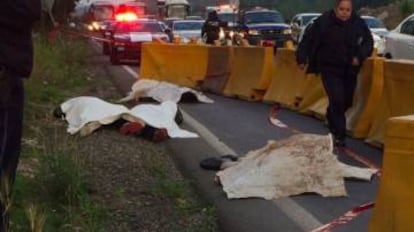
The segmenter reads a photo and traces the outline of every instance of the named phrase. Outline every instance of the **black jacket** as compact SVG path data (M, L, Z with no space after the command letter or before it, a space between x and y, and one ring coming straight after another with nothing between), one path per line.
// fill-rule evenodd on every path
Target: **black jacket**
M32 28L33 21L40 19L41 9L41 4L40 0L1 0L0 5L0 65L4 66L17 76L26 77L30 76L32 70L33 62Z
M216 14L209 14L209 16L207 20L205 22L202 28L201 36L203 37L205 35L207 36L207 40L206 43L209 44L213 44L215 40L219 39L219 34L221 26L222 27L226 27L227 25L227 23L222 21L218 18Z
M351 68L357 73L364 60L371 55L373 48L373 39L371 33L364 20L353 12L352 17L343 25L343 29L338 29L337 25L341 23L337 21L334 11L332 10L325 13L315 20L313 24L308 26L300 43L296 52L296 59L298 64L308 64L307 73L321 73L321 65L332 65L334 69L336 65L339 66L343 63L344 68ZM336 33L337 30L344 37L342 41L346 44L338 45L340 57L336 57L329 53L327 46L331 47L336 42L340 40L339 36L333 37L331 33ZM352 67L352 58L357 56L360 66L356 67ZM329 63L321 63L325 60L332 59ZM329 44L329 38L334 40Z

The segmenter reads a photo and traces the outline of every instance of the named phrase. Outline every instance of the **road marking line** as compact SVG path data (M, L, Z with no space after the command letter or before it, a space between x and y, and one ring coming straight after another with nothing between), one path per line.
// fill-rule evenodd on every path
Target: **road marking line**
M122 66L128 73L132 75L133 79L137 79L138 76L137 71L136 73L133 69L126 65L122 65Z
M304 208L298 204L293 200L289 198L284 198L271 201L278 207L278 208L294 222L304 231L310 231L316 228L323 226L323 224L319 221L309 212ZM208 129L189 114L182 109L180 109L182 113L184 118L184 122L194 129L201 137L219 153L224 154L232 154L237 155L237 153L223 142ZM136 78L139 76L131 69L132 73L128 71L132 75Z

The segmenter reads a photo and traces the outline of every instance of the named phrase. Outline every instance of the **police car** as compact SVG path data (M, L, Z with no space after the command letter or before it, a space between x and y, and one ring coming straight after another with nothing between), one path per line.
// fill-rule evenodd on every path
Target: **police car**
M155 20L149 19L138 19L134 20L118 21L114 24L110 35L109 52L110 58L110 62L115 65L120 63L123 60L136 60L140 63L141 55L141 48L143 43L152 41L158 39L169 42L169 38L165 31L165 30L161 23Z

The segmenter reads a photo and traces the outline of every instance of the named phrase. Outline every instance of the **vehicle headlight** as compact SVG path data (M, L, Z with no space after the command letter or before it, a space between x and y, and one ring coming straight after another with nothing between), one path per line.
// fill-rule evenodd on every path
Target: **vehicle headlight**
M219 38L220 39L224 39L225 37L225 33L223 29L221 28L220 27Z
M92 22L92 27L97 30L101 27L99 25L97 22Z
M284 29L283 32L283 34L287 35L292 34L292 30L290 29Z
M259 35L260 34L258 30L255 30L251 29L253 30L248 30L248 34L253 35Z

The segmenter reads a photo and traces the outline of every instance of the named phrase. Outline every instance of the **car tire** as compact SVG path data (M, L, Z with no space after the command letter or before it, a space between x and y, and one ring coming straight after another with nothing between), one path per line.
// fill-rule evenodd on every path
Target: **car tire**
M387 53L383 56L387 59L392 59L393 58L391 54L389 53Z
M110 54L110 63L113 65L118 65L120 64L120 60L119 59L116 51L114 51L114 48Z
M110 50L109 45L107 42L103 42L103 44L102 51L104 55L109 55L110 54Z

